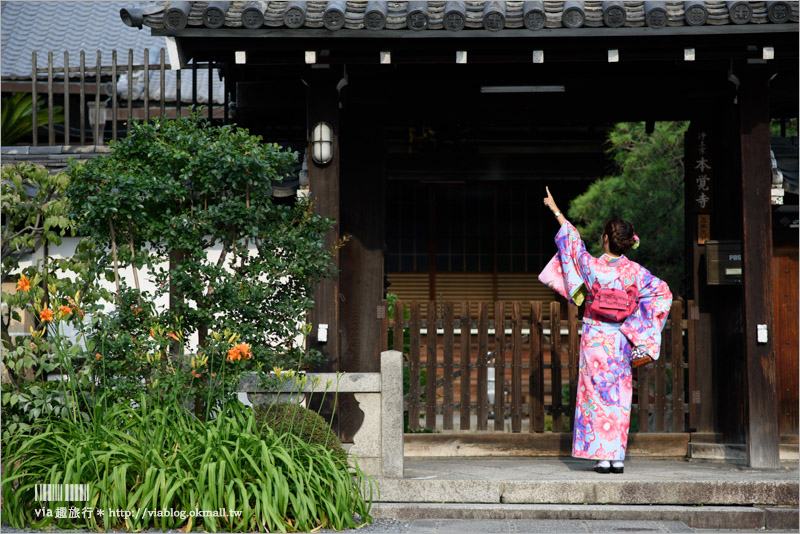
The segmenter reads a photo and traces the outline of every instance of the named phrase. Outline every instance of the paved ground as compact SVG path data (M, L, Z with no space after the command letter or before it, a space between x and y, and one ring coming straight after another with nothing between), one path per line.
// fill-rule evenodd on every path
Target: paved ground
M723 532L689 528L685 523L677 521L604 521L582 520L563 521L543 520L416 520L408 524L408 532L415 534L467 534L480 533L484 534L517 533L562 533L567 534L578 533L670 533ZM751 530L728 530L727 532L754 532Z
M405 459L405 479L420 480L438 479L443 480L475 480L513 482L518 481L651 481L656 480L725 482L729 481L744 482L798 481L798 463L794 461L783 462L781 469L774 470L752 469L740 462L720 462L696 460L644 458L628 458L625 462L625 472L620 475L598 474L593 471L594 461L584 460L567 457L549 457L527 458L512 457L508 458Z
M717 532L736 533L755 532L751 529L724 530L694 529L679 521L604 521L582 520L561 521L545 520L416 520L409 522L399 522L390 526L385 530L380 530L381 521L369 529L373 534L407 532L411 534L450 534L549 533L646 533L706 533ZM796 530L765 530L770 533L796 532Z

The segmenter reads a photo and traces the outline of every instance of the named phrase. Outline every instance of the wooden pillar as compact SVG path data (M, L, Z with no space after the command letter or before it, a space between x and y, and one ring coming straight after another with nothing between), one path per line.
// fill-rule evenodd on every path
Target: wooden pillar
M305 81L308 85L307 123L308 141L308 173L310 194L315 203L314 209L317 214L335 219L336 225L325 237L325 249L331 249L339 241L339 193L340 189L339 170L339 97L336 85L339 79L328 72L322 73L312 72ZM314 307L311 314L312 330L308 338L309 348L320 350L327 360L321 371L339 371L339 255L334 261L337 272L330 279L320 282L314 289ZM311 134L315 125L322 121L327 122L333 130L332 160L326 164L316 164L312 158ZM321 325L327 325L327 341L320 341Z
M341 234L349 238L341 253L340 291L342 295L340 306L341 332L341 372L380 372L381 318L386 316L386 311L380 307L384 294L384 264L385 160L386 150L382 124L377 118L386 112L382 100L348 97L343 90L342 133L341 147L342 157L342 175L346 177L341 184Z
M704 239L705 230L701 226L708 224L712 229L717 221L713 213L715 188L711 185L713 173L709 171L717 168L713 148L717 136L710 120L693 120L685 135L684 144L686 211L687 269L692 275L692 285L688 288L689 300L694 303L687 311L688 320L692 321L695 331L694 346L689 348L693 355L689 377L690 430L701 433L711 433L715 431L714 416L714 397L712 354L711 305L712 299L708 298L703 286L702 273L705 258ZM710 162L711 169L702 168L700 161Z
M769 83L771 71L750 65L739 73L738 103L739 107L742 184L744 331L745 329L747 418L745 424L748 466L762 468L780 468L779 435L776 406L777 396L774 323L771 299L773 295L771 262L772 252L769 98Z

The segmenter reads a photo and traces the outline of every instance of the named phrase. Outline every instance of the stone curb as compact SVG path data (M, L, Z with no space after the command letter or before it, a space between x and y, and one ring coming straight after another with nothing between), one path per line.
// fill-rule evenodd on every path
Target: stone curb
M694 528L717 529L796 529L798 525L798 508L769 509L739 506L592 505L536 504L509 505L503 504L444 504L422 503L384 503L379 504L375 512L376 516L406 521L422 519L505 520L603 520L626 521L680 521Z
M599 484L588 484L583 481L542 481L538 482L503 482L502 503L545 504L549 503L576 504L587 502L599 504L654 504L677 505L798 505L798 486L796 482L765 481L693 481L689 482L665 481L622 481Z

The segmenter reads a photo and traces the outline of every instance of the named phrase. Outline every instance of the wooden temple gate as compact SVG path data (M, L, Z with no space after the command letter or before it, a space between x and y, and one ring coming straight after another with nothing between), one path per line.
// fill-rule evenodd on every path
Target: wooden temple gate
M581 324L577 307L568 304L564 318L561 302L471 302L395 301L390 314L384 316L382 346L403 352L408 380L405 397L409 431L443 431L570 432L573 424L578 373ZM694 411L692 403L695 380L692 349L693 321L684 317L684 304L679 300L674 302L662 336L661 358L654 364L633 371L634 387L631 432L685 432L693 426Z

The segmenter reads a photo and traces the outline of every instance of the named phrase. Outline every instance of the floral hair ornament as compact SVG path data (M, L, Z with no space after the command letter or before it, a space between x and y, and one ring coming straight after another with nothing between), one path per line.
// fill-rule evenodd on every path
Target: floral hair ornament
M633 249L637 249L639 247L640 243L640 239L638 235L634 234L633 239L634 239L634 243L631 248Z

